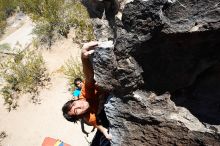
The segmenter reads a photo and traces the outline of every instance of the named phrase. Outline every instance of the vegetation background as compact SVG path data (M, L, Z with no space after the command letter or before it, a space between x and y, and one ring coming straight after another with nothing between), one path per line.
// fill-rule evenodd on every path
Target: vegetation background
M44 137L49 136L61 139L73 145L87 145L91 141L92 137L86 137L80 133L80 128L79 123L75 126L65 120L62 115L61 110L62 105L68 100L72 98L71 93L73 89L73 80L77 77L83 78L81 63L79 57L81 43L94 39L93 30L87 11L78 1L72 0L0 0L0 41L8 35L8 19L19 13L23 13L31 18L35 25L32 33L36 36L33 40L31 45L22 51L18 50L14 53L5 54L3 50L12 50L10 44L0 44L0 83L2 77L4 83L0 85L1 90L0 99L0 104L4 103L6 105L0 107L0 116L5 118L0 118L0 129L1 135L0 140L0 144L19 145L41 145ZM23 132L25 128L25 134ZM77 137L75 140L73 137Z
M43 46L49 49L53 43L57 40L63 37L67 38L69 33L70 29L73 28L76 35L72 40L79 43L83 41L88 41L94 39L93 30L86 9L82 6L80 2L72 0L69 1L61 0L1 0L0 15L0 25L2 26L0 31L0 35L4 34L4 30L6 26L6 19L10 16L17 12L21 11L29 15L36 24L36 26L32 32L37 36L33 41L34 46L38 48ZM33 51L29 52L25 51L23 52L19 52L13 56L8 57L8 60L1 64L1 75L7 83L1 91L3 95L5 100L5 104L8 104L9 111L17 106L16 99L18 95L14 92L21 93L25 93L30 92L37 94L38 90L38 86L43 86L45 81L49 81L48 73L46 75L46 68L44 65L44 61L41 55ZM83 78L80 60L72 57L64 64L63 70L65 74L69 80L71 87L73 83L74 78L79 77ZM1 48L6 48L4 43ZM70 90L75 90L72 86Z

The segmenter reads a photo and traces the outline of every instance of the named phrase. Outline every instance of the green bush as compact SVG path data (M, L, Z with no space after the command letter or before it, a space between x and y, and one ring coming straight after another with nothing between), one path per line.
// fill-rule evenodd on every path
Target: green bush
M2 36L4 32L6 25L7 24L5 20L0 20L0 36Z
M93 30L93 28L89 18L89 16L86 9L80 2L76 1L53 0L52 0L21 0L21 6L24 10L25 11L30 14L31 18L37 23L37 26L34 32L39 38L40 42L47 43L49 47L50 47L53 42L57 33L58 34L67 38L70 28L70 27L74 27L76 30L77 36L75 40L77 41L82 40L86 40L88 41L94 39Z
M1 5L0 6L0 34L2 34L6 25L6 18L18 7L23 11L31 16L32 20L37 24L37 26L34 32L38 37L40 42L48 44L49 48L52 45L53 41L56 37L56 34L67 37L70 29L70 27L75 27L77 36L73 39L78 42L81 41L89 41L94 39L93 28L88 15L86 8L78 1L70 0L71 1L61 0L0 0Z
M64 3L64 0L20 0L20 5L21 9L30 15L32 19L37 25L34 31L34 32L37 36L38 40L43 43L47 43L49 47L51 47L54 35L55 32L57 31L55 27L59 23L60 19L58 13Z
M6 16L4 11L0 6L0 36L4 33L4 29L5 29L7 23L6 22Z
M35 95L38 91L39 86L44 86L46 81L49 81L49 77L47 73L46 74L46 69L45 64L43 58L39 53L32 51L24 51L26 52L21 52L16 55L12 57L10 57L3 63L1 63L1 75L6 83L1 91L5 101L5 105L7 103L9 111L17 106L16 99L18 98L18 94L27 93L32 93Z
M76 1L77 2L73 2L68 5L66 5L66 9L69 10L65 13L67 13L66 19L67 17L67 24L71 25L70 26L75 28L76 32L76 38L75 36L74 41L79 42L86 41L90 41L94 39L93 28L93 26L89 17L88 13L86 9L81 3ZM64 11L63 13L65 14Z
M83 79L84 78L83 75L81 60L78 58L70 57L70 59L68 59L64 66L64 73L67 77L69 81L69 86L70 84L71 88L70 90L73 91L74 89L74 80L75 78L79 78Z
M10 51L11 49L10 45L7 43L3 43L5 44L0 44L0 53L3 53L5 51Z
M54 40L53 41L54 37L54 33L55 33L48 22L47 21L43 21L43 19L40 23L40 21L37 23L35 28L34 28L32 33L36 35L37 37L35 41L38 42L39 42L40 45L45 44L47 44L50 48L52 44Z
M8 17L14 13L16 8L19 4L19 0L0 0L0 5L1 3L0 7L0 11L4 13L5 17Z
M6 18L12 15L14 12L18 4L18 0L0 0L0 36L4 33L4 29L5 29L7 23L6 22Z

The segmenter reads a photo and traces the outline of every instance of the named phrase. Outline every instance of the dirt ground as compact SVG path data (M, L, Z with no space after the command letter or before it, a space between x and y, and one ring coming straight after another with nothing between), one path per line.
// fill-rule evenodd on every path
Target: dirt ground
M63 141L73 146L88 146L94 136L95 132L89 134L89 137L82 133L80 123L75 124L67 121L63 118L61 109L63 105L66 101L72 97L68 89L68 81L63 73L59 71L61 67L65 62L71 56L79 57L80 49L78 45L73 43L71 36L67 39L59 40L52 46L51 50L42 50L43 56L46 62L47 67L50 74L51 80L50 84L47 88L41 89L39 96L40 101L36 104L31 102L30 96L26 95L19 98L19 106L17 110L13 110L9 113L5 108L3 98L0 97L0 132L5 131L8 136L1 141L0 140L0 145L5 146L40 146L42 143L45 137L52 137ZM85 128L88 132L92 130L92 126L86 126ZM30 21L29 19L24 21ZM22 23L26 25L26 22ZM11 33L10 35L14 37ZM10 38L6 37L2 37L5 38Z

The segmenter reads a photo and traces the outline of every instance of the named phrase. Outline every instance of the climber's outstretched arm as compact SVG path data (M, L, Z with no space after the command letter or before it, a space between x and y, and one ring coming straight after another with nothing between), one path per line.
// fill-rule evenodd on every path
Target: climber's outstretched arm
M94 50L98 44L98 42L92 41L93 42L86 43L83 45L81 53L81 57L83 69L83 72L85 77L85 81L88 83L90 83L94 81L94 73L93 69L92 64L89 59L89 57L94 51Z

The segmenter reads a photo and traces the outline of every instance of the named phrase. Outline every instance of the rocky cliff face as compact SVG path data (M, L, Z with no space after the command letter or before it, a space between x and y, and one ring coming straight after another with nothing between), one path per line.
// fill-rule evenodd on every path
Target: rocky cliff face
M105 107L108 118L111 124L110 131L113 136L112 144L115 146L160 145L220 145L220 64L220 4L218 0L214 0L210 1L206 0L201 1L195 0L135 0L126 4L122 12L122 19L111 19L109 27L112 33L101 35L97 35L101 41L102 36L115 40L115 47L97 51L93 57L96 81L104 88L111 91L112 95ZM98 26L94 25L97 30L103 25Z

